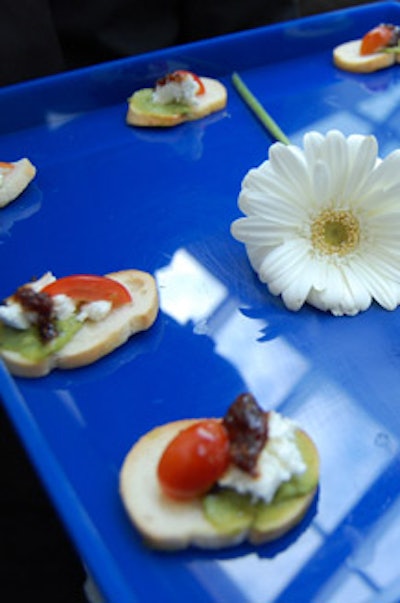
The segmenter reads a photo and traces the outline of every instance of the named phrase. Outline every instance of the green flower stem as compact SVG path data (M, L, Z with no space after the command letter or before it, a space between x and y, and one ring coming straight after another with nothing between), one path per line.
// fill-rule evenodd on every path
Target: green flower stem
M249 107L255 114L270 133L277 140L285 144L290 144L290 141L278 125L267 112L256 98L244 83L243 81L237 73L233 73L232 78L232 82L239 94Z

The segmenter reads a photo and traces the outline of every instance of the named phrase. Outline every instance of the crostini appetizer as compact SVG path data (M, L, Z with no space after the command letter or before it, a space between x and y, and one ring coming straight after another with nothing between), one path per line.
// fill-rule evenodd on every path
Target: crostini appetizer
M57 279L49 272L37 280L20 287L0 305L0 355L12 375L24 377L42 377L55 368L70 369L90 364L108 354L128 340L135 333L148 329L155 321L159 308L157 287L154 278L146 272L135 270L125 270L101 276L83 274L69 276Z
M21 193L25 190L36 174L36 168L27 158L23 158L14 162L8 162L0 161L0 208L4 207L21 195Z
M315 496L319 480L319 458L317 450L310 437L291 420L274 411L264 412L250 393L239 395L222 419L180 420L157 427L141 437L125 457L120 473L120 493L124 507L133 524L148 544L158 549L177 550L191 546L214 549L236 545L246 540L256 545L276 539L286 533L301 521Z
M126 120L129 125L148 127L171 127L186 121L197 120L224 108L227 102L227 91L224 85L217 80L207 77L200 77L193 73L185 70L177 70L157 80L154 88L144 88L136 91L128 100L129 105Z
M399 43L400 33L400 28L391 24L381 24L366 33L362 39L357 39L341 44L334 48L333 53L333 60L335 65L341 69L352 72L361 73L369 73L389 67L400 61L400 47Z

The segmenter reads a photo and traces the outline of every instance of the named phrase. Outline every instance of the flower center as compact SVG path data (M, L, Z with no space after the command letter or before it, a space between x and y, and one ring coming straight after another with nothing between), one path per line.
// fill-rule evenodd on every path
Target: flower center
M360 227L359 222L350 210L335 210L327 209L320 213L311 225L311 239L314 249L329 255L335 254L343 256L351 252L358 246L360 237Z

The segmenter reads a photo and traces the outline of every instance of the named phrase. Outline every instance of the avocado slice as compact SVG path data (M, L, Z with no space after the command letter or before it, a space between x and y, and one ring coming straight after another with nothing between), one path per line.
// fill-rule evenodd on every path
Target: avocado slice
M293 476L289 481L283 483L276 492L273 502L280 502L294 497L303 495L308 493L317 486L319 478L319 459L312 442L302 430L296 430L296 442L307 468L302 474Z
M165 104L157 103L152 100L153 92L153 88L144 88L139 90L138 90L128 99L129 105L133 106L137 112L159 115L168 115L185 114L190 113L191 107L187 104L176 102L172 102Z
M27 329L23 330L19 330L0 323L0 349L16 352L28 359L34 362L39 361L56 352L66 345L73 336L82 326L82 322L78 321L74 315L66 320L56 321L56 326L58 334L55 338L45 343L40 338L37 327L33 325Z
M219 532L226 534L235 534L249 528L262 532L279 530L280 527L299 515L304 506L305 497L317 487L319 476L319 459L314 444L303 431L297 430L296 435L297 443L307 468L303 474L294 476L287 482L281 485L270 504L260 501L254 501L250 495L243 495L230 488L224 488L208 494L203 498L203 509L205 516Z
M227 488L207 495L203 500L203 510L207 518L219 532L226 534L233 534L238 533L250 527L254 520L256 509L249 496L243 495L231 489Z

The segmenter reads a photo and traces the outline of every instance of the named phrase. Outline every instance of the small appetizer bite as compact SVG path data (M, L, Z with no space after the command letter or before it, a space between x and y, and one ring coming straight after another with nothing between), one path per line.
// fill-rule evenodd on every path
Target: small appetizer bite
M177 70L156 81L155 88L146 88L138 90L128 99L129 105L126 120L128 124L137 126L152 127L171 127L186 121L196 120L224 108L227 102L227 92L225 86L217 80L206 77L200 77L193 73L185 70Z
M241 394L232 404L222 419L180 420L157 427L146 434L133 446L125 458L120 473L120 494L125 508L132 522L148 544L158 549L175 550L192 546L214 549L235 545L246 540L256 545L279 538L301 521L315 496L319 480L319 458L315 445L306 433L291 420L274 411L264 412L251 394Z
M90 364L113 351L135 333L148 329L155 321L158 311L158 294L154 278L148 273L136 270L125 270L102 276L80 274L57 279L49 272L36 281L23 285L0 305L0 356L13 376L38 377L46 375L54 368L70 369Z
M391 24L381 24L366 33L362 39L353 40L342 44L336 47L333 52L333 61L336 66L344 70L352 72L365 73L373 72L391 66L400 61L400 47L399 43L400 33L400 28Z
M14 200L25 190L36 174L36 168L27 158L23 158L14 162L8 162L0 161L0 208L4 207Z

